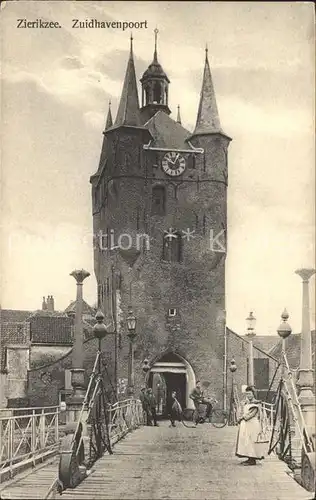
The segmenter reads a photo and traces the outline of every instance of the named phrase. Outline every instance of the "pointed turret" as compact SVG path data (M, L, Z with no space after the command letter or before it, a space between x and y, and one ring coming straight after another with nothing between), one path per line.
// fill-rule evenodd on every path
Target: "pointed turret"
M158 60L157 49L157 41L158 29L154 29L155 36L154 53L152 62L150 64L140 80L142 85L142 108L141 112L146 121L154 115L157 111L161 110L170 115L171 112L168 106L168 86L170 81Z
M208 57L208 50L206 47L205 54L205 62L202 86L196 124L193 135L206 134L223 133L220 123L214 88L209 64Z
M179 123L181 126L181 120L180 109L180 105L178 105L177 108L177 121L176 119L177 123Z
M108 113L106 121L105 130L110 129L108 128L112 127L113 123L111 109L111 101L109 101L109 106Z
M141 122L139 112L139 104L135 69L133 53L133 39L131 35L130 53L125 76L120 102L115 122L115 127L122 126L141 126Z

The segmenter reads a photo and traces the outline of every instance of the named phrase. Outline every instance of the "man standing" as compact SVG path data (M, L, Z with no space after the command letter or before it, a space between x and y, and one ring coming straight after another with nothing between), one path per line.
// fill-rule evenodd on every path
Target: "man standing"
M171 422L171 426L175 427L176 426L175 422L176 420L181 421L182 408L178 400L177 401L177 396L176 391L172 391L171 398L169 402L168 414Z
M209 419L210 421L212 409L212 405L210 401L204 398L203 392L201 389L200 383L199 379L196 383L196 387L195 387L190 395L190 397L193 401L195 406L196 411L195 412L195 422L196 426L199 422L200 418L200 407L201 403L206 405L206 409L205 420Z
M149 403L146 390L146 387L142 387L140 395L140 399L144 413L146 414L146 425L149 426L151 425L151 416L149 408Z
M158 426L157 421L156 410L156 406L157 404L156 399L151 388L150 387L147 391L147 395L146 395L148 403L149 411L154 422L155 427L156 426Z

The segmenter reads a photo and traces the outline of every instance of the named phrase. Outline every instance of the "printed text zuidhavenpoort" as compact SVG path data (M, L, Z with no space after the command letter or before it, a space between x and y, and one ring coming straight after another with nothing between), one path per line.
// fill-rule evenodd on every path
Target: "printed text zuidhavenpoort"
M147 20L143 21L111 21L99 20L92 18L83 20L77 19L71 19L71 27L75 29L85 29L89 28L106 29L119 29L123 31L130 29L148 29L148 24ZM17 28L40 29L45 29L60 28L62 27L59 22L55 21L49 21L44 19L38 18L34 20L29 20L25 18L21 19L17 19Z

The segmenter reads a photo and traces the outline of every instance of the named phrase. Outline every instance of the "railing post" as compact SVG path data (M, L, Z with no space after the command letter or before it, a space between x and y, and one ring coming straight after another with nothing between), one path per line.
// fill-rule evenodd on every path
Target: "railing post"
M59 439L59 408L56 408L55 419L55 442L58 443Z
M42 450L45 446L45 414L44 409L42 409L40 417L39 427L40 431L40 447Z
M14 431L15 423L14 418L10 418L9 423L8 442L8 452L9 450L8 456L9 454L8 459L11 461L13 457L14 451Z
M36 449L36 417L37 419L33 409L32 415L30 415L31 421L31 450L33 454L35 453Z

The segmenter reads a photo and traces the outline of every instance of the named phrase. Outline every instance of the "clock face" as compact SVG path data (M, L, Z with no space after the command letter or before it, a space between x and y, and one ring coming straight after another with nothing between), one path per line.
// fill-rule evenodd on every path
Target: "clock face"
M165 173L171 176L177 176L181 175L184 171L186 167L186 163L184 157L179 154L180 153L174 152L169 152L167 153L166 153L162 161L162 168Z

